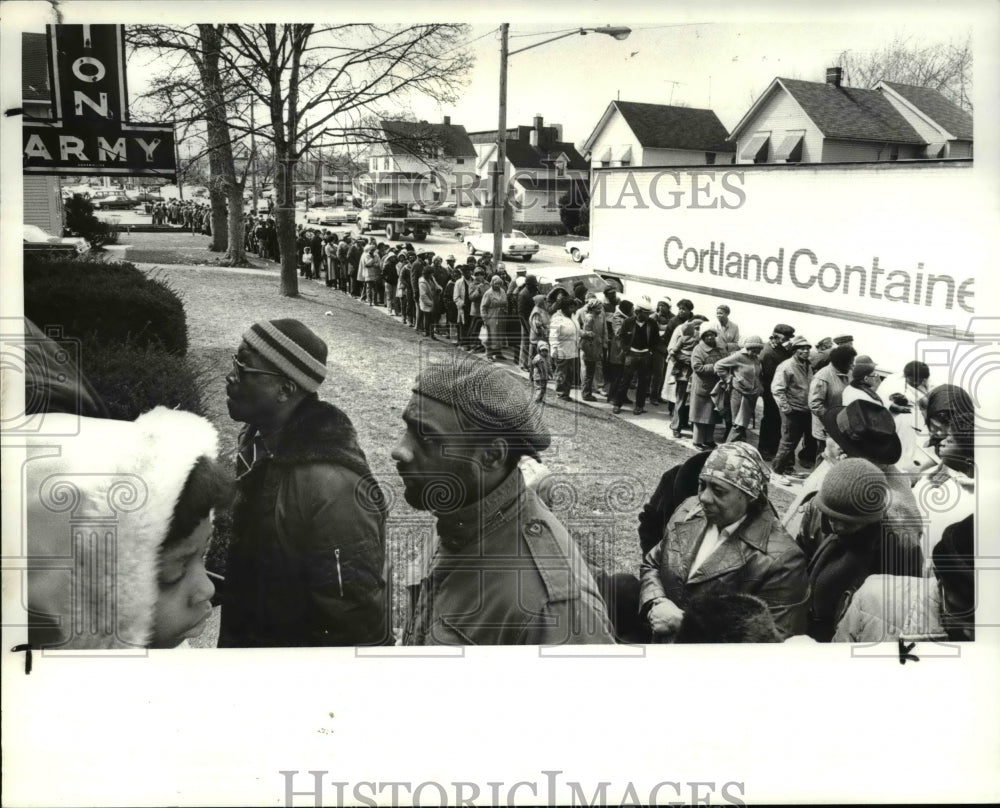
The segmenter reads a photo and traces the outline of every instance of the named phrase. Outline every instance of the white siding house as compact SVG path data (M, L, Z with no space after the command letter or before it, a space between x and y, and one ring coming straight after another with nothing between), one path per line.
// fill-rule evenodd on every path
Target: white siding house
M841 68L830 68L825 84L776 77L734 129L730 139L736 145L736 163L801 163L870 162L972 156L972 118L933 90L883 82L875 90L841 86Z
M583 200L590 167L572 144L562 140L561 125L545 125L541 116L535 116L532 127L520 126L506 130L506 158L502 183L508 188L515 226L527 224L549 225L561 223L558 201L564 194L571 193ZM484 202L488 200L490 180L489 168L497 159L497 130L469 133L477 154L476 167L480 189L473 202L458 212L460 217L470 219L478 217Z
M728 164L732 163L734 147L727 142L728 132L712 110L634 102L612 101L582 147L592 168L630 166L674 166Z

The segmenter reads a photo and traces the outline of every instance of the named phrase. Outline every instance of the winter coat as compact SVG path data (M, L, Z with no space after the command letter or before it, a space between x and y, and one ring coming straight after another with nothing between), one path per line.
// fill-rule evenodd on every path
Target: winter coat
M942 605L940 585L936 579L925 577L876 575L868 578L856 592L837 625L832 638L832 642L873 643L887 641L894 642L902 636L914 637L931 636L944 640L946 633L941 621Z
M453 299L457 312L457 321L460 323L468 323L471 318L470 282L464 276L455 281L453 292Z
M581 310L582 317L577 321L580 328L580 351L582 358L588 361L596 361L602 359L606 335L605 314L602 307L594 311L587 309Z
M808 403L812 414L812 435L818 439L825 439L825 434L822 419L827 410L841 405L841 396L849 381L848 374L839 372L832 364L827 364L814 374L810 383Z
M517 298L517 307L516 311L521 325L526 328L534 306L533 298L540 293L536 284L531 284L527 283L519 290Z
M732 388L746 396L760 395L763 389L761 382L761 364L759 358L748 352L739 350L724 357L716 362L714 368L720 379L731 384Z
M644 556L662 540L665 528L670 518L679 505L688 498L698 493L700 473L711 451L702 451L690 457L682 463L674 466L662 475L657 488L648 502L644 505L639 517L639 534L640 552Z
M655 321L651 318L647 319L645 323L639 323L634 315L624 320L618 333L619 340L623 357L627 357L634 345L637 332L644 329L646 333L646 342L647 350L652 351L659 337L659 330Z
M470 285L470 292L471 308L473 317L477 318L481 318L481 304L484 293L490 287L483 281L478 282L473 281Z
M378 280L380 275L380 259L376 251L371 251L365 253L361 263L361 269L359 273L359 280L366 282L374 282Z
M153 639L155 609L159 596L159 554L184 485L199 456L215 460L219 451L216 430L206 419L188 412L158 407L129 422L57 413L45 415L45 436L27 436L28 460L24 465L25 537L28 557L27 604L33 615L28 637L34 647L56 646L61 649L95 649L147 647ZM74 535L83 535L83 541L74 542ZM103 540L86 541L88 534ZM113 622L97 610L113 615ZM109 536L113 547L102 539ZM74 573L74 568L90 574Z
M516 469L496 488L482 500L437 518L438 544L421 580L417 600L409 618L402 642L407 645L523 645L608 644L615 642L605 606L576 542L531 489L526 488L520 470Z
M717 321L707 326L705 330L713 329L717 331L717 345L723 351L724 355L728 355L740 349L740 331L738 326L730 319L724 327Z
M796 541L807 555L810 589L808 634L819 642L828 642L832 639L837 623L854 593L870 575L893 575L922 576L924 560L919 546L893 530L891 521L884 519L862 528L852 534L844 536L834 533L827 518L813 503L808 504Z
M539 341L548 341L551 316L547 310L543 307L533 307L528 318L529 328L529 341L531 345L537 346Z
M422 277L418 280L419 306L421 311L429 314L434 312L436 304L440 297L441 289L432 276L430 277Z
M284 427L264 441L248 426L241 432L237 460L237 498L233 508L233 536L229 547L219 647L340 646L379 644L391 640L386 622L385 513L384 495L372 475L350 419L336 407L311 396L303 400Z
M503 290L488 287L482 296L480 304L480 315L490 334L492 340L498 340L502 332L504 316L507 310L507 297Z
M771 386L771 392L780 409L784 412L788 410L799 411L808 411L808 398L812 374L811 366L808 361L802 362L793 356L777 367Z
M771 385L775 375L777 367L785 361L792 357L793 352L782 346L777 347L768 341L760 355L761 367L761 380L764 390L764 396L769 395L771 391Z
M691 362L692 372L690 388L690 418L693 423L712 424L715 418L715 406L711 393L720 379L715 371L715 363L725 358L725 354L719 346L711 347L703 340L699 340L692 352Z
M549 328L549 335L550 355L554 360L573 359L577 358L579 354L579 329L572 317L568 317L558 310L551 318Z
M747 516L730 537L709 556L688 580L689 572L708 524L697 497L692 495L680 505L667 523L662 540L644 557L640 570L640 611L646 614L655 598L666 597L683 610L690 597L739 593L755 595L766 602L783 637L805 633L808 602L808 581L805 555L782 527L769 503L761 510Z
M607 362L610 364L620 365L624 364L624 354L621 338L621 334L622 328L625 322L629 318L619 310L614 313L610 319L610 337L608 347L608 355Z

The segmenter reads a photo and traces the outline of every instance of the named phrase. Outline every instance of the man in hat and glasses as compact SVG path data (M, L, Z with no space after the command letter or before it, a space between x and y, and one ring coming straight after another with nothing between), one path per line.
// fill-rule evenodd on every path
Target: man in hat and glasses
M226 380L227 404L231 418L245 424L237 445L237 496L232 510L233 534L228 550L219 647L338 646L382 644L391 638L386 624L385 532L386 504L348 416L335 406L320 400L316 392L326 377L327 344L297 319L281 319L254 323L244 333Z

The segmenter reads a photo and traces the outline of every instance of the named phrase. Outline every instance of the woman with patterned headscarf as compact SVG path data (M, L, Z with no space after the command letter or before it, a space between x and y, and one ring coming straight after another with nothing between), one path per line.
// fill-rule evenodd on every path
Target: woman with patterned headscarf
M708 457L699 475L699 493L682 501L667 522L661 542L646 555L640 569L640 612L649 622L655 641L671 642L679 628L687 605L692 599L737 594L754 595L767 603L782 638L804 633L806 626L808 583L805 555L782 526L767 496L769 470L756 449L744 442L719 445Z

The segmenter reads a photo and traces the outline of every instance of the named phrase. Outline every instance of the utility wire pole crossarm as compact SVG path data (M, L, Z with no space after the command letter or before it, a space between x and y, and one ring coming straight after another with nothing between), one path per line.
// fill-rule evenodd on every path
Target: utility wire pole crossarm
M497 163L491 178L491 199L493 235L493 265L495 269L502 260L502 243L505 207L507 198L506 163L507 62L509 57L523 52L564 38L591 33L600 33L620 41L626 39L631 33L631 29L623 26L608 26L576 29L512 51L508 51L509 23L503 23L500 28L501 40L499 98L497 140Z

